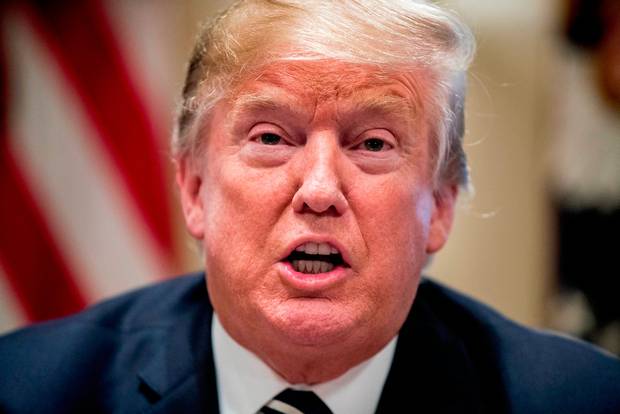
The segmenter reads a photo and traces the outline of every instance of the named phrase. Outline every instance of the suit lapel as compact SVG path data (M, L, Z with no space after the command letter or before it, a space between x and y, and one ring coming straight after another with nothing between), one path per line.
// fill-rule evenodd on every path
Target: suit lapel
M433 311L426 297L425 287L421 285L409 316L400 332L393 362L378 406L377 413L399 412L410 403L411 411L420 412L477 413L482 411L478 378L471 360L461 339L449 330Z
M213 311L205 290L203 298L193 298L194 306L188 306L188 310L175 316L175 320L171 325L159 350L138 375L140 382L139 391L151 407L150 413L178 413L185 412L213 414L219 412L216 381L211 342L211 324Z

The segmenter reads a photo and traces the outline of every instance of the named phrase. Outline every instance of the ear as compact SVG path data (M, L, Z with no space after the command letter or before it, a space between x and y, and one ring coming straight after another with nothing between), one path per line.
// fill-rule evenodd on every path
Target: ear
M204 236L204 208L203 201L201 197L202 179L199 169L190 161L186 158L175 161L176 177L176 181L179 188L182 209L187 229L192 236L197 239L202 240Z
M454 211L456 202L458 195L458 187L455 185L446 185L435 191L433 195L434 202L428 239L427 238L426 254L432 254L441 249L447 240L451 229L454 216Z

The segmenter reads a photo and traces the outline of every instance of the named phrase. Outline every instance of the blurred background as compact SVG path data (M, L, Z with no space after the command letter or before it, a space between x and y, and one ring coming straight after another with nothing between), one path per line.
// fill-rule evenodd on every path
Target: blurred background
M201 267L182 225L168 153L168 139L187 60L200 23L227 5L229 1L106 0L49 2L33 0L1 2L0 30L0 333L36 321L60 316L117 293ZM462 197L452 238L427 271L430 276L486 302L517 321L538 327L551 327L595 342L620 354L620 273L615 259L620 255L620 54L620 0L448 0L440 3L460 14L476 34L479 50L470 74L466 143L476 193Z

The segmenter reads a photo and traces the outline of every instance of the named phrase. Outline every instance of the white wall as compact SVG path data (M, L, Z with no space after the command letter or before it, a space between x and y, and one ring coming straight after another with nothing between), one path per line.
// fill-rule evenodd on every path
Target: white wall
M517 320L540 326L544 321L544 302L551 283L553 254L552 226L546 191L546 178L544 161L546 141L545 129L551 71L557 24L557 2L533 0L455 0L448 2L471 26L478 40L478 53L472 68L468 101L466 147L469 156L476 193L469 206L461 206L452 237L444 252L440 253L429 272L441 280L486 301Z

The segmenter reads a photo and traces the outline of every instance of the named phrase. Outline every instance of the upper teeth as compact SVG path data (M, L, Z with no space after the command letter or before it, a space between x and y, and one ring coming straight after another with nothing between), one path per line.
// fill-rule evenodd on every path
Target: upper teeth
M338 254L339 252L338 250L327 243L317 243L310 242L302 244L295 249L297 251L315 255L316 254L323 255Z

